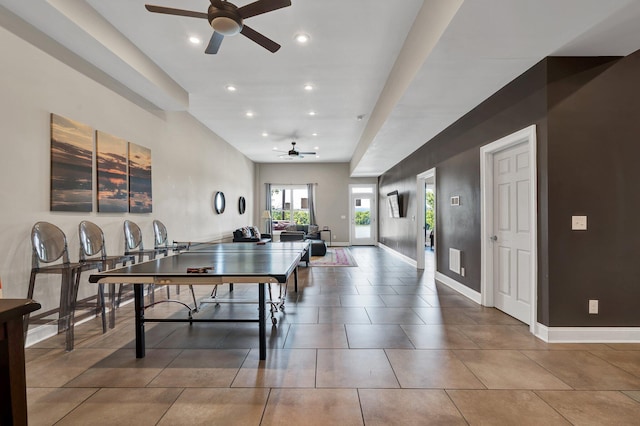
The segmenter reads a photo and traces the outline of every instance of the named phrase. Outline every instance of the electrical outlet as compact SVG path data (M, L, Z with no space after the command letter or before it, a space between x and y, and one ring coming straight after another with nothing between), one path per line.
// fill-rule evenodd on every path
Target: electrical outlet
M464 277L465 275L465 268L463 267L462 266L460 270L461 272L461 276Z
M589 307L588 305L589 310L589 314L598 314L599 306L598 307L599 301L597 300L589 300Z

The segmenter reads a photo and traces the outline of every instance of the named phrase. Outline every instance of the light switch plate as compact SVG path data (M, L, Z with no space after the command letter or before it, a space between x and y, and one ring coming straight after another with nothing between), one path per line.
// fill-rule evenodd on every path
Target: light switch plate
M587 230L587 216L572 216L572 230Z

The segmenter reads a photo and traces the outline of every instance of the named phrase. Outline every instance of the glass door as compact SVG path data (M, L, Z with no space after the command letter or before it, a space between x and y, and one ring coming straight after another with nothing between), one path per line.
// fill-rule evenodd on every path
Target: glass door
M351 220L351 228L350 233L352 245L375 245L376 241L376 207L375 186L351 186L351 206L350 210Z

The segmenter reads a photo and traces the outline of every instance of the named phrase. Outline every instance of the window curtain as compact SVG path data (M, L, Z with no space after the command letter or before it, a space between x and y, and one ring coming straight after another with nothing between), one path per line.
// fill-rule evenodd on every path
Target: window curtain
M309 225L317 225L316 219L315 196L315 184L312 183L307 184L308 195L309 205L308 203L309 211Z
M265 200L265 210L269 212L270 216L272 212L271 197L271 184L269 183L265 183L265 191L266 195ZM272 224L273 224L272 220L269 220L267 227L266 225L267 233L273 234L272 233Z

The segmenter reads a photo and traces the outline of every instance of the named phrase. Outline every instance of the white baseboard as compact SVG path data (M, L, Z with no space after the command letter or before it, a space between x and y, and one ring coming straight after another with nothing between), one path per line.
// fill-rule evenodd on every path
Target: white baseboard
M44 324L40 326L31 328L28 330L25 342L25 348L33 345L54 336L58 334L57 320L53 319L51 324ZM85 318L82 320L77 322L76 326L92 320L98 315ZM133 302L133 298L122 301L121 305L126 305ZM159 286L156 290L156 291L164 289ZM107 309L107 316L109 312L109 309ZM145 290L144 294L146 295L147 291Z
M47 339L56 335L58 329L57 324L45 324L28 330L25 343L25 347L28 347L42 341Z
M332 242L330 246L327 242L327 246L328 248L333 247L348 247L351 245L347 242Z
M412 266L417 268L417 261L409 257L404 255L389 247L379 242L378 241L378 246L386 251L391 254L399 258L407 263Z
M640 327L548 327L537 322L535 336L548 343L640 343Z
M435 273L435 280L447 286L473 301L478 304L481 304L481 294L474 290L437 271Z

